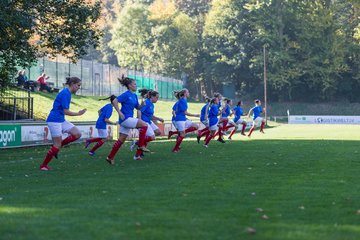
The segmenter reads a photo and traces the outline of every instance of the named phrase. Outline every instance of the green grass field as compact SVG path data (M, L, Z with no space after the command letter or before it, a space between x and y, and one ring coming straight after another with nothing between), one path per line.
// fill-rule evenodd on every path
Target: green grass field
M360 177L359 138L360 126L310 125L278 125L266 129L265 135L255 131L251 139L237 135L233 141L223 144L213 141L206 150L192 138L187 138L178 154L170 153L175 141L155 141L149 145L153 153L146 155L143 161L133 161L128 142L118 152L115 166L108 165L104 160L111 147L111 143L106 143L97 153L95 157L88 156L82 144L74 144L61 150L58 160L53 160L49 165L54 169L49 172L42 172L37 169L49 147L40 147L4 150L0 150L0 239L262 239L307 239L340 239L360 239ZM256 229L256 234L249 234L247 228Z

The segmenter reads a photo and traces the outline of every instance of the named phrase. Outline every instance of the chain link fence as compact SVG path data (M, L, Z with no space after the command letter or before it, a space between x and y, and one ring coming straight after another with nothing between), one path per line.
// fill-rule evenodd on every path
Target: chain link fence
M57 59L40 58L35 65L28 69L27 74L30 80L36 81L41 73L45 73L49 78L46 83L55 88L60 89L64 88L65 78L69 76L76 76L82 79L82 86L78 93L78 94L86 96L110 96L111 94L118 95L127 90L126 88L120 85L117 79L123 75L133 78L137 81L138 88L149 88L158 91L161 99L175 99L171 91L183 88L183 81L181 80L163 76L155 73L138 71L118 67L113 65L100 63L95 61L80 60L75 64Z

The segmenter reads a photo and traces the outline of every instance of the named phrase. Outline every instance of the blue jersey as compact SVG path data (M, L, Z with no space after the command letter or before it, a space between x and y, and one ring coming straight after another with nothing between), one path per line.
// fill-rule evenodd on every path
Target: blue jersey
M221 117L225 118L229 116L230 114L230 107L227 103L224 108L225 109L223 113L222 111Z
M253 120L255 120L258 116L259 118L261 111L262 113L262 107L260 106L256 106L252 108L253 112Z
M234 120L233 120L235 123L240 119L243 114L243 109L239 106L237 106L233 108L233 110L235 114Z
M124 120L121 120L119 117L119 124L128 118L133 117L134 113L134 108L138 108L139 106L137 95L128 90L119 96L117 98L118 102L121 103L121 111L124 115L125 116Z
M177 107L178 103L177 101L173 106L172 109L172 111L176 112ZM175 121L175 117L176 116L172 115L172 121Z
M64 88L56 97L54 102L52 110L50 112L46 121L49 122L64 122L65 120L64 108L65 109L69 109L70 107L71 97L71 93L69 89L68 88Z
M206 104L202 107L200 117L200 121L204 121L205 119L206 110L209 108L209 103Z
M187 100L185 98L181 98L178 102L175 112L176 112L175 121L186 121L185 111L186 112L188 108Z
M107 123L106 123L105 119L109 119L111 116L113 111L113 107L111 103L107 104L100 109L100 114L98 119L96 123L96 128L99 129L106 129L106 127Z
M146 122L150 124L151 124L151 120L153 116L154 112L154 104L149 100L151 99L147 99L145 100L145 104L141 109L141 119Z
M208 115L209 119L209 126L212 126L218 123L218 119L219 109L218 105L212 104L210 107Z

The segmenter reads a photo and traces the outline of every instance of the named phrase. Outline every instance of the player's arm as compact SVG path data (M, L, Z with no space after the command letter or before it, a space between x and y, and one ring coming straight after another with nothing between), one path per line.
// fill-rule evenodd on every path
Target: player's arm
M117 122L113 122L107 118L105 118L105 122L106 122L110 124L115 125L116 123Z
M207 122L208 118L209 106L207 106L205 110L205 116L204 117Z
M122 120L126 118L125 117L121 111L120 111L119 107L119 103L116 97L112 102L112 104L117 112L121 120L122 118Z
M253 108L251 108L248 113L247 116L249 119L251 114L251 113L253 110Z
M164 121L165 120L159 117L157 117L153 115L152 118L152 120L157 121L159 121L163 123Z
M80 116L84 114L87 110L88 109L83 109L77 112L70 111L69 109L64 109L64 114L70 116Z
M200 117L200 115L198 114L194 114L190 113L187 111L183 112L186 114L184 115L195 117Z

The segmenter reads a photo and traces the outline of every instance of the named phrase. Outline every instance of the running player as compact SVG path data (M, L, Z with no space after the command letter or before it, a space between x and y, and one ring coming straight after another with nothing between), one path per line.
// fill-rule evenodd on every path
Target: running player
M187 99L190 95L188 90L186 89L182 89L184 90L176 91L174 92L178 99L179 99L175 112L175 126L179 133L178 137L177 137L175 146L172 151L176 153L180 151L180 146L186 134L185 130L187 125L191 131L194 131L198 129L198 125L187 119L186 120L186 116L198 117L201 115L197 114L192 114L187 111L188 107Z
M46 120L52 137L53 145L48 152L43 162L40 166L40 170L45 171L51 170L48 165L53 157L57 158L57 155L61 147L75 141L81 137L81 133L79 129L70 122L65 119L65 115L74 116L79 116L83 115L86 111L86 109L83 109L77 112L73 112L69 110L71 101L71 94L75 94L79 89L81 85L81 80L76 77L66 77L66 83L67 87L62 90L56 97L53 104L53 107L48 116L47 120ZM67 132L68 136L62 141L62 134Z
M264 119L261 117L260 116L263 111L263 109L261 106L261 101L257 99L255 101L254 99L255 105L255 106L249 110L248 116L249 118L252 111L253 113L253 125L250 130L248 136L249 138L254 130L255 130L256 126L256 125L260 125L260 132L264 133L263 128L264 130L265 123L265 119Z
M200 141L201 137L206 135L206 137L208 133L209 135L209 127L208 114L210 106L211 99L207 97L206 98L206 104L202 107L200 115L200 121L205 127L202 129L198 131L197 138L197 142L200 143Z
M105 160L110 164L115 164L115 160L114 158L116 154L126 139L129 134L131 129L135 128L139 128L139 149L145 152L150 152L145 146L145 138L148 126L143 120L133 117L135 108L139 110L141 106L138 102L138 98L135 93L137 89L137 85L135 80L127 77L122 77L119 81L122 85L126 87L128 90L120 95L112 101L112 103L116 110L119 116L120 130L120 135L118 139L114 144L111 151ZM118 103L121 103L121 111L119 108Z
M96 128L98 132L98 137L96 138L92 138L86 139L85 146L85 148L89 148L88 147L91 143L96 142L95 146L87 153L91 156L95 156L95 151L99 148L106 142L108 134L107 129L107 124L117 124L114 122L110 121L110 117L111 117L113 111L113 107L112 102L116 97L115 95L111 95L110 97L103 99L99 99L101 100L105 100L110 99L110 103L109 103L104 106L98 111L99 117L96 123Z
M221 111L219 109L219 98L213 98L210 103L210 107L208 116L209 120L209 126L210 134L207 135L204 146L205 147L207 148L209 143L213 137L214 137L216 132L218 129L218 121L219 121L218 117L221 113Z
M149 142L154 140L156 135L157 136L161 135L161 131L153 121L159 121L163 123L164 121L162 118L154 116L154 103L158 102L159 97L159 93L156 91L145 89L140 89L139 92L140 92L142 97L146 98L144 102L144 105L139 112L138 115L143 121L147 123L148 126L145 139L145 148ZM134 160L142 160L142 157L143 153L141 149L138 149L134 157ZM138 141L133 141L132 145L131 146L131 150L133 149L136 144L138 144Z
M232 122L230 119L229 124L230 125L232 125L234 122L234 127L235 127L231 132L229 137L227 138L229 139L233 138L231 137L236 133L239 124L242 124L242 129L241 134L245 136L246 136L245 131L246 125L247 127L247 123L245 120L241 119L241 117L243 114L243 109L241 108L242 104L242 101L239 101L235 107L233 108L232 113L234 114L234 118Z

